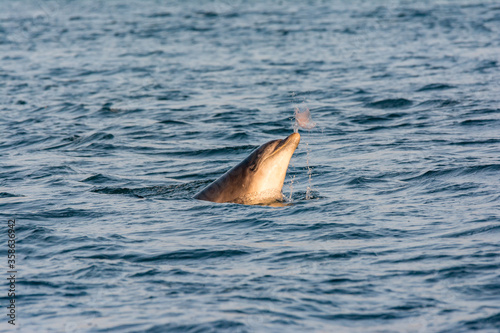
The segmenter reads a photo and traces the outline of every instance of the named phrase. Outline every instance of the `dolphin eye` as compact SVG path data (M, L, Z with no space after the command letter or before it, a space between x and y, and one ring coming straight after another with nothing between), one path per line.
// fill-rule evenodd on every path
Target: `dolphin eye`
M254 163L249 166L249 170L253 172L256 171L257 167L256 163Z

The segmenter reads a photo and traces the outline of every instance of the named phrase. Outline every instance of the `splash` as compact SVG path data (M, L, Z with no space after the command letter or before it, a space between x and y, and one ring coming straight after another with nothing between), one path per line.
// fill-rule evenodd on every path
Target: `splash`
M299 107L295 107L295 113L294 111L295 119L294 128L294 132L298 132L299 127L303 129L309 130L315 127L316 126L316 122L312 121L311 114L309 108L305 107L305 109L301 111Z
M295 133L299 132L298 131L299 127L303 129L310 130L316 127L317 123L313 121L311 117L311 113L308 107L304 106L302 109L298 106L296 106L294 111L294 115L295 121L293 127ZM308 143L305 143L306 149L306 156L308 183L306 191L306 200L311 200L313 187L312 180L312 175L313 169L310 165L309 161L310 157L310 149ZM291 202L294 188L295 175L291 180L289 185L290 189L290 194L289 199Z
M285 199L287 199L287 201L292 202L292 197L294 189L294 188L293 184L295 180L295 175L293 175L290 180L289 186L290 192L289 197Z
M312 168L310 165L309 161L309 157L310 151L308 143L306 143L306 157L307 169L308 181L308 185L306 191L306 200L308 200L312 199L312 197L311 193L313 185L312 184Z

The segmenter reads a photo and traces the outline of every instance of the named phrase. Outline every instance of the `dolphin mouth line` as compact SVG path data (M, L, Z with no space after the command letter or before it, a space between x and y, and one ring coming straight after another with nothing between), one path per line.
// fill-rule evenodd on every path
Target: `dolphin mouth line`
M296 133L293 133L284 139L280 139L280 141L273 152L273 153L269 155L266 159L271 157L278 153L280 151L290 143L293 139L292 136Z

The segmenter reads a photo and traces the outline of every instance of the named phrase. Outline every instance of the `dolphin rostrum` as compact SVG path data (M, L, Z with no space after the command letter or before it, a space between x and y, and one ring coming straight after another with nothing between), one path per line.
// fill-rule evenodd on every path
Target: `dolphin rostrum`
M259 147L240 163L228 171L193 197L197 199L220 203L227 202L251 205L254 204L267 204L283 200L282 188L290 160L300 141L300 133L294 133L282 140L280 139L268 142Z

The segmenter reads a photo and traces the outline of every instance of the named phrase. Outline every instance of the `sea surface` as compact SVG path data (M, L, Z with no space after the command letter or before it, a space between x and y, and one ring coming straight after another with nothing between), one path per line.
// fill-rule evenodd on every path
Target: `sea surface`
M0 1L0 246L2 275L0 332L500 332L500 3L486 0L386 1L20 1ZM316 128L299 131L303 138L291 161L283 189L287 205L278 207L219 204L195 200L192 196L267 141L285 137L294 131L294 108L309 109ZM7 220L16 218L16 326L7 323Z

